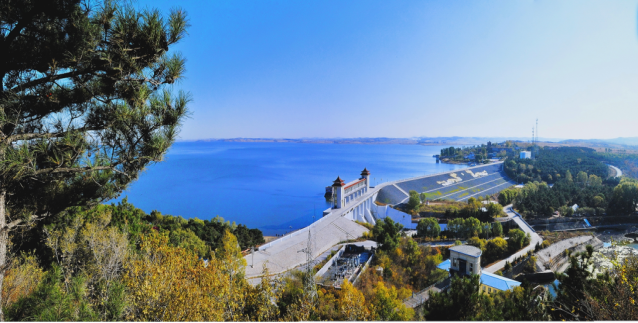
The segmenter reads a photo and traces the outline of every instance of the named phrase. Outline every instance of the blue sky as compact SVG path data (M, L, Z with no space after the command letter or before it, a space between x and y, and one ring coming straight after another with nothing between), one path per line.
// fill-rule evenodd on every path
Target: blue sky
M638 5L636 1L424 1L190 1L138 0L136 7L155 7L165 12L176 5L186 10L190 20L189 35L176 47L187 59L186 78L176 87L191 92L194 100L189 106L193 116L186 121L181 133L181 139L225 138L244 137L249 138L471 136L530 137L535 118L539 119L539 136L555 138L609 138L638 136Z

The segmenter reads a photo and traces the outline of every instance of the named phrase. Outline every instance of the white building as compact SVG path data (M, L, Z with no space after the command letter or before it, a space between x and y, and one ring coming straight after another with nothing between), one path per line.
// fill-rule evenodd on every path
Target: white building
M450 253L451 266L450 269L455 271L462 275L481 274L480 257L482 253L481 250L473 246L467 245L459 245L461 246L456 246L449 249Z
M450 258L437 266L440 269L449 271L451 275L458 275L462 276L475 274L480 276L480 292L489 293L500 291L510 290L515 287L520 286L520 282L501 276L487 272L483 272L480 265L480 257L482 253L480 249L476 247L468 245L455 246L450 248Z
M520 154L519 158L522 159L531 159L531 152L529 151L521 151Z
M359 179L346 183L339 177L333 182L332 189L333 208L341 208L350 202L368 192L370 187L369 182L370 173L365 167Z

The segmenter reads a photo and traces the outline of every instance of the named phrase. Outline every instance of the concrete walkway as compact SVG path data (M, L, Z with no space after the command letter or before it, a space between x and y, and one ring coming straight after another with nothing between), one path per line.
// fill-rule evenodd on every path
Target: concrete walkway
M441 291L439 288L433 286L417 294L414 294L403 302L406 306L407 307L411 308L415 308L420 306L428 300L430 292L435 292L437 293Z
M244 257L247 263L246 272L246 277L249 278L262 275L264 264L268 269L270 274L278 274L294 268L302 264L306 263L307 259L306 249L308 245L309 236L308 232L310 232L310 240L312 252L312 260L329 250L333 246L343 241L360 237L368 230L364 227L339 215L328 215L321 221L316 222L306 230L299 230L298 234L292 235L285 240L259 251L255 252L254 257L250 254Z
M512 263L514 259L521 256L525 254L529 251L534 249L537 244L542 242L542 238L522 219L520 215L513 211L511 204L504 207L508 218L513 219L518 225L525 233L530 233L531 237L531 241L529 245L516 253L507 258L495 263L488 267L482 269L487 272L493 273L504 268L506 261Z

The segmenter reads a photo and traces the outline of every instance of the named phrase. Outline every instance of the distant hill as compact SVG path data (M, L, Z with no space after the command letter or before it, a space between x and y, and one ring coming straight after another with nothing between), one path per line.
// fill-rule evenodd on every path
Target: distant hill
M412 145L416 144L425 145L452 145L456 146L485 144L489 141L495 143L510 140L521 143L529 143L531 138L521 137L465 137L453 136L451 137L429 137L395 138L382 137L370 138L232 138L216 139L182 140L183 141L199 141L208 142L212 141L231 142L270 142L293 143L334 144L399 144ZM596 148L633 149L638 148L638 137L624 137L612 139L572 139L542 138L539 138L540 145L546 144L550 146L580 146Z
M560 141L559 143L563 144L574 145L585 145L593 147L616 148L634 148L638 147L638 137L629 137L625 138L621 137L622 138L608 139L573 139Z
M411 145L419 143L416 139L404 138L385 138L380 138L305 138L299 139L277 138L240 138L218 139L212 139L196 140L207 142L213 141L230 142L270 142L293 143L303 143L326 144L404 144Z

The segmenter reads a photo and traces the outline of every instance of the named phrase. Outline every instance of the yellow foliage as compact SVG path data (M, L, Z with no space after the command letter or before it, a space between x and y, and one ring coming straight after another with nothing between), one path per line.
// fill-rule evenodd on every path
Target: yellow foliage
M2 300L1 304L2 308L7 308L19 299L28 295L35 290L35 289L44 276L44 272L38 265L35 255L31 254L23 254L18 258L13 260L5 274L4 280L2 286Z
M146 321L216 321L227 320L234 321L243 320L248 288L243 278L245 261L242 257L236 238L227 230L223 237L223 244L218 253L207 263L190 250L169 245L167 234L154 233L141 237L140 254L125 265L123 280L128 288L132 307L128 319Z
M412 320L414 316L414 310L405 306L402 301L411 295L411 290L404 288L398 290L393 286L390 288L386 288L383 282L378 282L374 289L375 297L371 300L374 313L373 320L381 320L404 321Z
M365 306L365 299L362 293L358 290L346 279L342 285L336 305L340 316L339 320L346 321L359 321L368 320L369 316L368 310Z
M276 304L280 296L280 290L269 276L266 264L263 264L263 277L260 283L249 291L246 300L246 311L249 316L251 321L276 321L280 314L279 309Z

